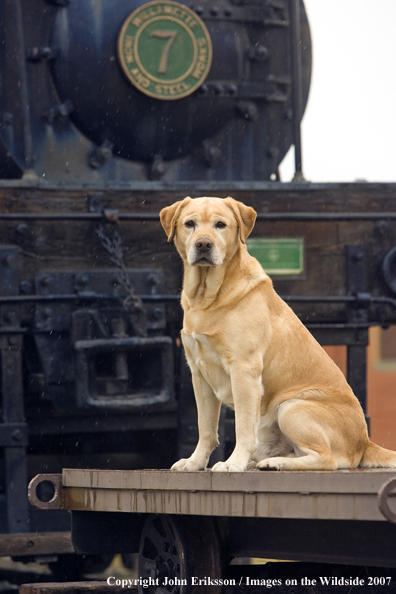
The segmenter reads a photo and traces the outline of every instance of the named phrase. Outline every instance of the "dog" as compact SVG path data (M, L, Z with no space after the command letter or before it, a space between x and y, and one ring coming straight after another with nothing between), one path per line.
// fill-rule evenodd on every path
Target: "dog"
M206 469L211 452L218 444L217 432L221 403L235 409L236 446L228 460L213 465L212 471L240 472L251 468L296 471L349 469L359 467L396 467L396 453L370 442L362 409L341 371L320 346L290 308L275 292L271 281L257 260L248 254L245 241L253 229L256 217L254 209L232 198L201 197L193 199L189 197L161 210L160 219L169 242L173 240L184 263L184 278L181 302L185 314L181 336L191 373L198 414L199 441L190 458L178 460L171 468L177 471L194 471Z

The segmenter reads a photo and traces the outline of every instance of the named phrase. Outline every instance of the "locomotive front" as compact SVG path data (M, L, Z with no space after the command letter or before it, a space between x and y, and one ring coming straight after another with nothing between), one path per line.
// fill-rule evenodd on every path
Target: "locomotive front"
M2 43L0 57L2 84L0 99L2 116L0 165L2 178L15 178L27 172L48 180L99 182L162 180L166 182L212 180L269 180L294 140L293 126L299 124L307 99L310 79L311 53L309 29L302 2L282 0L195 2L176 3L171 1L145 3L138 0L85 0L81 2L65 0L4 0L2 11Z

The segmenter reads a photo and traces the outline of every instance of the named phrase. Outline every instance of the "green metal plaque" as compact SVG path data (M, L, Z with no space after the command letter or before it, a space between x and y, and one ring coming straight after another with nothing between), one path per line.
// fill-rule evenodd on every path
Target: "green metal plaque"
M248 252L258 260L266 272L270 275L299 275L303 273L304 269L304 241L300 238L253 238L246 241Z
M195 12L182 4L168 0L147 3L135 10L124 23L119 36L118 45L118 56L123 71L134 86L147 95L163 100L175 100L189 95L203 83L210 69L212 58L212 46L210 37L205 25Z

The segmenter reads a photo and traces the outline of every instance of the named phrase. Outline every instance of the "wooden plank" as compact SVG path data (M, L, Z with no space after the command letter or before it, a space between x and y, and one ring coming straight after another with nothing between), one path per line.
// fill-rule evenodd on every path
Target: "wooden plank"
M239 473L214 473L210 471L186 472L175 472L167 470L97 470L63 469L62 482L64 487L80 487L121 490L125 489L173 491L198 491L263 492L345 493L377 493L383 483L396 475L396 471L392 469L358 469L350 470L305 472L301 471L251 471Z
M0 535L0 556L6 556L33 555L58 554L75 553L74 549L72 545L70 532L50 532L46 533L42 533L4 534Z
M62 482L65 487L71 486L76 487L80 486L84 487L88 487L127 489L154 489L158 488L165 489L188 489L207 490L211 488L212 473L210 471L178 473L167 470L121 471L123 470L94 470L72 469L63 469L62 474Z
M190 194L194 196L205 195L231 196L254 207L259 213L276 212L317 212L321 213L352 212L395 212L396 184L279 184L273 183L193 184L187 190L184 183L167 188L160 184L126 184L117 188L70 186L59 184L13 182L0 182L0 211L7 213L23 212L32 213L57 212L88 213L88 195L101 192L105 207L123 212L157 213L165 206ZM302 278L274 278L275 289L282 295L344 295L346 291L345 268L345 244L367 244L369 249L370 292L375 296L388 294L381 281L379 272L384 255L396 244L396 221L364 222L360 221L338 222L257 222L252 237L305 237L306 270ZM83 270L113 267L95 232L96 222L51 221L28 221L24 232L17 231L21 221L0 221L0 231L3 243L19 245L21 280L33 281L35 275L45 270ZM176 294L181 290L180 259L173 245L168 243L158 220L141 222L122 222L121 227L126 265L132 268L161 268L166 271L166 292ZM345 307L339 304L313 305L291 303L292 307L304 320L315 321L340 322L345 319ZM180 308L178 304L167 304L167 319L176 322L180 320ZM396 322L396 314L389 308L389 314Z
M80 511L169 514L216 516L227 517L247 517L342 520L386 521L384 516L379 511L376 494L340 494L260 493L200 491L195 492L150 490L146 491L107 489L70 488L65 489L65 503L67 508L73 511Z
M127 583L123 584L123 580L119 579L119 584L110 585L105 581L70 582L58 583L50 582L46 583L24 584L19 587L19 594L91 594L116 594L123 591L126 589L130 592L137 592L138 590L137 586L131 586Z
M377 496L381 486L391 478L396 477L394 469L361 469L330 472L270 472L251 471L243 473L213 473L209 471L176 473L171 471L152 470L138 471L114 471L63 469L63 480L66 508L71 510L137 513L148 513L244 517L386 521L378 507Z

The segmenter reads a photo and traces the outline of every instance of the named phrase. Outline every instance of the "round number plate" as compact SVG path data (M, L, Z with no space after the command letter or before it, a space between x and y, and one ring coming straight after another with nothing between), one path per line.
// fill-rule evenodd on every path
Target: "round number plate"
M203 83L210 69L212 57L212 46L210 36L204 23L191 9L179 3L168 0L147 3L135 10L124 23L119 36L118 45L119 59L124 72L133 85L147 95L163 100L173 100L188 96Z

